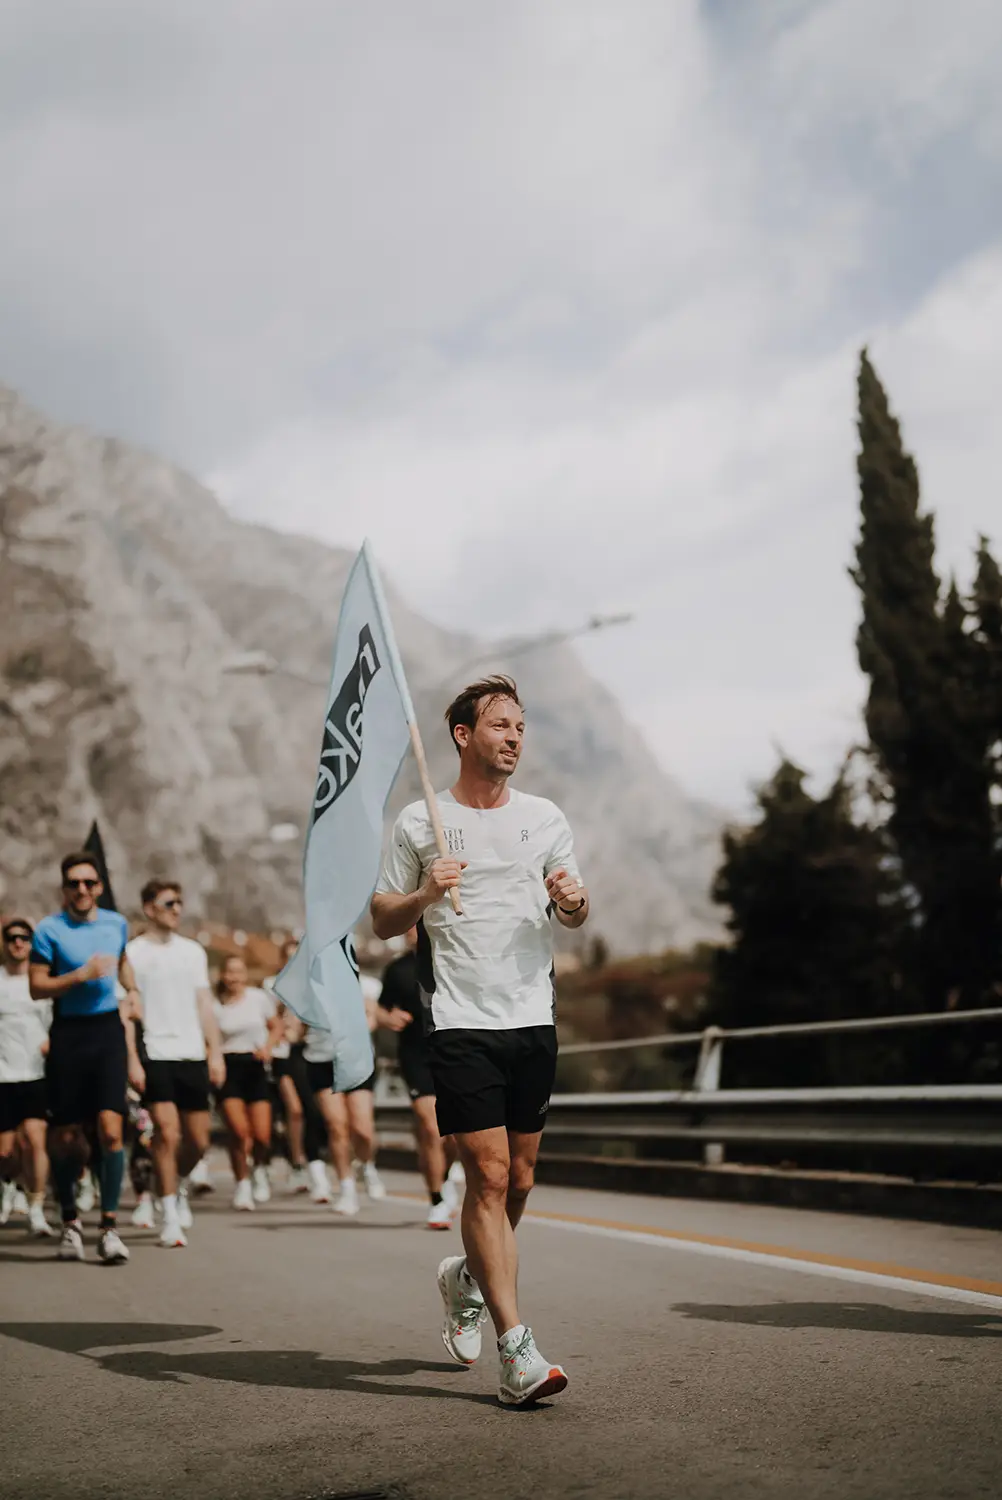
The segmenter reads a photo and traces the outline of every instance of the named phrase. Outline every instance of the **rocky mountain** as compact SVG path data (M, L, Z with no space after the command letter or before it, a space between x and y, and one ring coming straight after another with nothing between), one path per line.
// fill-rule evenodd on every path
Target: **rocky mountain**
M93 817L100 821L119 899L132 906L144 877L170 873L184 882L190 913L253 929L295 925L300 916L301 837L282 837L306 826L326 701L309 679L326 680L340 596L350 562L349 553L233 519L204 487L168 463L125 444L48 422L10 390L0 386L0 908L41 913L56 901L57 857L82 839ZM614 701L564 645L512 658L527 707L528 738L518 784L559 800L572 822L595 903L595 927L616 952L648 950L717 935L720 922L706 892L718 855L721 814L689 798L662 770ZM438 628L406 607L390 588L393 612L437 783L449 784L456 760L440 718L445 704L476 663L478 642ZM300 677L235 675L234 659L263 650ZM393 796L397 806L417 792L409 766ZM476 668L506 666L496 647Z

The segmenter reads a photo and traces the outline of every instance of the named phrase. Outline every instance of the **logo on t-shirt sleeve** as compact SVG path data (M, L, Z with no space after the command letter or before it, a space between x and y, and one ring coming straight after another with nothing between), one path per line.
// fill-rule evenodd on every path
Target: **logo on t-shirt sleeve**
M370 628L366 624L360 631L356 659L332 702L325 722L323 742L319 763L313 815L314 823L329 809L350 784L358 769L362 752L363 706L369 688L381 665Z

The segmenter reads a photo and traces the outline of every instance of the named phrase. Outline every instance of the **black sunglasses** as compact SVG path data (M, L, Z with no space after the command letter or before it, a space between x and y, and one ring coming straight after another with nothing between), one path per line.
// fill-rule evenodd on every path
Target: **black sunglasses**
M33 940L31 934L20 930L4 933L5 940L9 943L18 942L18 941L30 943Z
M83 888L89 891L93 891L101 883L99 879L68 879L63 882L64 889L69 890L74 890L79 888Z
M172 898L155 904L162 909L171 910L178 910L183 909L183 900L179 898Z

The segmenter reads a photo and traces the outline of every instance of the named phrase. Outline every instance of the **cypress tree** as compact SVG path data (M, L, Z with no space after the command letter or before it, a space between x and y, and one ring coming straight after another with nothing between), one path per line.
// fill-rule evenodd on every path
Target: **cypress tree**
M897 1007L902 916L897 883L880 831L854 819L853 798L846 767L826 794L816 799L805 790L803 770L784 758L772 779L757 791L758 819L750 828L725 834L724 858L714 886L714 899L729 909L730 944L715 955L712 994L714 1019L731 1026L803 1022L888 1012Z
M861 529L853 575L862 596L862 619L856 642L860 666L870 681L865 720L873 752L892 799L888 828L916 908L920 970L926 1003L937 1009L961 996L969 1004L983 997L994 976L999 892L993 845L990 779L974 697L975 672L966 611L954 585L940 609L940 584L935 570L932 516L921 514L918 473L865 350L861 357L858 388L859 405Z

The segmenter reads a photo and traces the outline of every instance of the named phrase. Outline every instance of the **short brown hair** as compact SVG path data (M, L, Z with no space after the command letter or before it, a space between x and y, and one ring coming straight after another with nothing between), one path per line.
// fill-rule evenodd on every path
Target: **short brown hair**
M178 896L183 896L182 888L179 882L166 879L151 879L143 887L141 891L141 904L144 906L156 900L158 896L167 890L175 891Z
M69 872L72 868L82 865L89 865L94 871L96 876L101 880L101 871L93 855L85 851L78 851L64 857L60 865L61 881L65 883Z
M494 675L474 682L457 695L446 711L445 718L449 726L450 736L457 750L461 749L455 735L456 728L461 725L474 729L479 716L489 704L499 699L512 699L519 708L523 708L515 681L510 676ZM480 705L485 698L489 701L481 709Z

